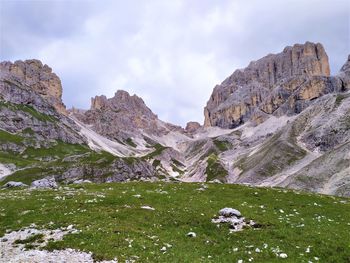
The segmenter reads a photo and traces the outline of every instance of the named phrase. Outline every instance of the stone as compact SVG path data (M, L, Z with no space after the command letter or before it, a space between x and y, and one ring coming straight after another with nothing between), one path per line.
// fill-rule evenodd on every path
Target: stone
M21 182L11 181L7 182L4 186L6 188L22 187L27 187L28 185Z
M235 209L231 208L224 208L219 211L219 215L226 217L236 216L237 217L241 217L241 212Z
M289 256L285 253L280 253L279 256L281 258L286 258Z
M188 234L187 232L187 236L193 238L195 238L197 236L195 232L189 232Z
M154 211L155 209L155 208L148 206L141 206L142 209L150 210Z
M58 187L57 183L56 182L54 177L52 176L38 180L34 181L33 181L31 185L31 188L38 189L45 188L49 188L53 189Z
M228 224L229 226L230 232L234 232L241 231L245 228L247 227L260 228L261 226L262 225L256 223L252 220L247 220L244 216L243 218L241 214L238 210L231 208L224 208L219 211L219 216L215 217L212 219L212 223L219 224Z
M86 180L82 179L78 179L80 180L76 180L72 183L75 184L81 184L92 183L92 181L88 180L84 179Z

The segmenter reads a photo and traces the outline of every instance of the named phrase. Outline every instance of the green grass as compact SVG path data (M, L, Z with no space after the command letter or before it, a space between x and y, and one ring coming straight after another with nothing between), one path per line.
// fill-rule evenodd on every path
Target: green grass
M35 132L30 128L25 128L22 132L23 134L34 135L35 135Z
M61 141L57 141L56 144L48 148L44 148L44 147L38 149L30 147L25 150L23 154L28 156L30 158L40 158L50 156L54 156L60 158L71 155L77 155L86 153L92 151L87 147L89 146L78 144L71 144L65 143Z
M114 156L108 152L104 151L98 152L90 151L89 154L85 157L80 160L81 165L82 164L93 164L99 168L109 166L117 157ZM85 149L81 149L82 151L83 153Z
M152 146L156 149L154 151L142 157L142 159L143 159L147 160L152 159L157 156L161 154L165 149L169 148L170 147L166 147L158 143Z
M350 94L346 93L345 94L341 93L336 95L335 105L336 107L340 106L340 105L344 99L348 98L349 96L350 98Z
M172 170L180 174L180 175L184 174L184 171L178 168L176 165L172 164L171 163Z
M131 138L127 138L127 140L125 142L130 146L136 148L137 146L132 140Z
M25 159L17 153L12 152L10 151L6 152L0 151L0 163L8 164L12 164L16 165L16 167L22 168L37 162L38 161L36 161Z
M227 141L225 141L214 139L213 142L216 147L222 152L229 150L231 148L231 144Z
M56 191L0 190L0 236L4 235L6 230L18 230L33 223L47 229L54 229L72 224L83 232L76 234L69 234L61 241L49 243L47 249L56 249L73 248L92 252L95 259L112 259L117 257L120 263L137 255L136 262L236 262L240 259L247 263L249 258L254 258L253 262L350 262L350 199L294 192L280 189L255 188L236 185L208 184L208 190L198 191L200 184L173 183L118 183L71 186L67 189ZM233 207L241 211L244 216L263 225L260 229L250 229L230 234L227 225L217 226L210 221L222 207ZM289 256L285 259L278 258L275 253L277 249ZM197 234L197 238L190 238L185 235L192 230ZM154 207L154 211L141 209L142 204ZM160 250L166 244L173 246L164 253ZM141 198L133 197L140 193ZM310 246L310 253L305 252ZM260 249L260 253L256 252L256 248ZM97 202L87 202L94 199ZM316 256L320 261L314 261Z
M186 166L181 162L175 159L171 159L171 160L173 163L175 165L179 167L185 168Z
M161 161L156 159L152 162L152 166L156 168L161 165Z
M215 154L211 154L208 158L207 162L206 173L207 176L206 181L210 181L216 179L221 180L219 181L224 181L226 175L227 177L228 173L224 167L222 165L219 160L218 156Z
M29 105L19 104L15 104L13 103L0 101L0 108L5 107L12 110L16 112L19 111L25 112L26 113L30 115L34 118L40 121L47 122L57 122L58 120L54 117L40 112L35 109L31 106Z
M39 243L43 242L43 239L44 235L42 234L35 234L33 235L32 235L27 238L22 240L20 239L15 241L14 244L26 244L30 243L39 242Z
M3 143L12 143L19 144L19 145L23 143L23 137L19 136L20 135L10 133L3 130L0 130L0 144Z
M19 170L4 178L0 183L2 185L3 185L10 181L17 181L30 185L33 181L44 178L46 176L51 175L53 172L54 174L53 167L49 168L44 166L39 166L41 167L31 167Z

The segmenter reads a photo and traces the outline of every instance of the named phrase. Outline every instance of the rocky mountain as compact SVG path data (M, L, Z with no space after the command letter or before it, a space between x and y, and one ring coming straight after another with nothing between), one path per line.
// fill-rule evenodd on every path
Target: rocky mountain
M237 70L219 85L215 87L204 111L205 121L203 126L196 122L189 122L184 129L162 121L149 109L141 98L120 90L111 99L101 95L91 99L91 107L87 110L76 109L66 110L61 98L62 88L59 79L49 67L36 60L5 62L0 64L0 160L0 175L5 183L10 180L29 183L33 180L51 176L61 183L70 183L81 179L102 182L133 180L179 180L189 182L202 182L207 181L246 184L261 186L278 186L345 196L350 195L350 57L337 75L331 77L327 54L322 45L308 42L285 48L280 54L272 54L250 63L246 69Z
M62 87L61 82L59 78L52 70L49 66L43 65L41 61L33 59L34 60L18 61L14 62L16 63L6 62L1 62L0 67L1 77L19 83L21 85L30 87L34 91L41 96L56 109L59 113L66 114L66 108L62 101Z
M128 92L119 89L112 98L107 99L107 97L103 95L91 99L91 106L89 110L76 114L72 111L72 115L82 122L88 125L96 132L110 139L128 143L133 145L130 136L136 137L140 137L141 134L155 135L160 136L167 133L171 130L183 131L181 127L173 125L160 121L157 116L149 109L141 98L135 95L131 96Z
M122 181L134 178L151 178L157 176L153 167L146 161L141 159L125 158L125 154L132 155L133 151L126 146L115 142L113 146L108 143L114 143L105 138L91 132L84 132L90 129L81 125L78 121L68 116L61 98L62 90L59 78L53 73L49 67L36 60L25 60L27 61L2 62L0 66L0 178L6 176L3 183L10 180L21 180L29 183L33 180L53 175L58 181L70 182L80 179L87 179L98 182L113 181ZM91 137L96 138L99 146L107 143L109 151L104 151L102 147L94 148L91 142Z
M303 45L297 44L292 47L287 47L279 54L271 54L261 59L251 62L248 67L242 70L237 70L221 84L215 87L204 111L205 115L205 126L218 126L224 128L234 128L250 120L260 123L267 119L270 115L279 116L297 114L309 106L311 101L328 93L345 91L344 82L340 76L334 77L329 77L330 71L328 57L322 45L307 42Z

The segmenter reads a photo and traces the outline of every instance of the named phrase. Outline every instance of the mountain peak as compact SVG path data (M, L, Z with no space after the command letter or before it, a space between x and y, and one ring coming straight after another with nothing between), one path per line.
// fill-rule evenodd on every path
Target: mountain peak
M62 101L62 87L61 82L59 78L52 70L48 65L44 64L39 60L35 59L23 60L25 61L18 60L13 63L8 61L2 62L1 61L0 66L1 78L8 79L18 82L24 85L33 90L39 94L49 102L57 111L61 113L66 114L66 110L65 106Z
M330 84L330 71L328 57L321 43L306 42L305 44L296 44L285 48L281 53L275 54L270 54L256 61L251 62L245 69L237 70L219 85L216 86L204 110L205 118L205 126L218 126L224 128L233 128L240 125L249 120L257 122L262 122L270 114L275 114L280 115L297 113L306 108L310 100L317 98L324 94L342 89L336 81L336 85Z

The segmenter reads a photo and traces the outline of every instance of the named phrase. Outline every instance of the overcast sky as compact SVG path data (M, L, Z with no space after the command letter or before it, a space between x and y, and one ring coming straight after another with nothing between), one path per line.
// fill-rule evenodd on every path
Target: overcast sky
M149 107L163 120L183 125L190 120L203 121L203 109L215 85L220 83L236 69L244 67L252 60L256 60L270 53L279 53L285 46L308 41L321 42L329 55L332 73L337 73L350 52L350 34L349 30L350 1L346 0L171 0L114 0L82 0L32 1L0 0L0 59L13 61L35 58L52 67L61 79L63 86L63 101L69 107L90 108L90 97L103 94L111 98L118 89L123 89L141 96Z

